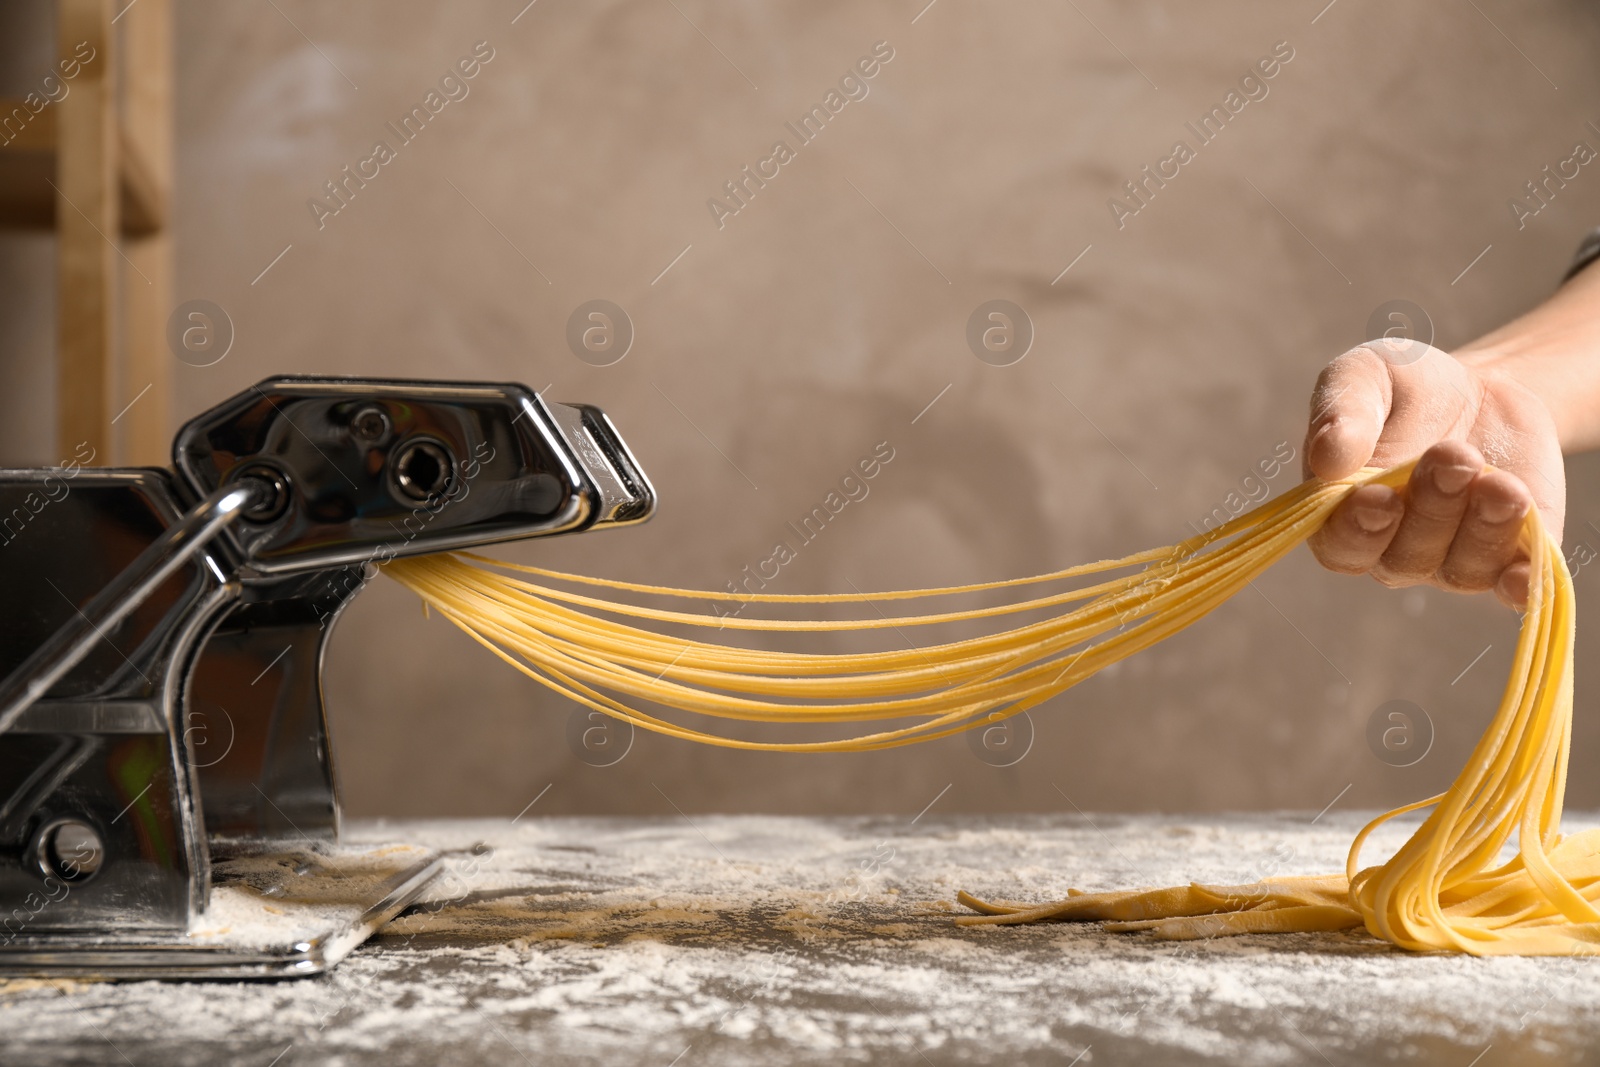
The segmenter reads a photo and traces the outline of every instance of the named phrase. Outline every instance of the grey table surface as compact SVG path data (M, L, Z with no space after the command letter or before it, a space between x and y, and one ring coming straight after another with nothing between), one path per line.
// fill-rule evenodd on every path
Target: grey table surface
M661 819L570 818L356 824L347 839L422 843L449 852L450 871L425 898L327 975L295 980L95 983L16 980L0 984L0 1063L11 1064L526 1064L698 1067L732 1064L1422 1064L1485 1067L1600 1062L1600 960L1486 959L1401 953L1360 933L1239 937L1182 945L1075 924L965 929L950 922L957 889L1013 899L1054 899L1073 886L1091 889L1200 880L1233 884L1269 874L1338 871L1361 816L1128 817L1114 815L917 819L708 816ZM1401 839L1389 832L1374 842L1374 856Z

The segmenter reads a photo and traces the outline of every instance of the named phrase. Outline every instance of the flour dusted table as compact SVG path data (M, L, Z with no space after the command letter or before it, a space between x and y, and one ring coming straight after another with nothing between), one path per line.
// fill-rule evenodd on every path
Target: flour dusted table
M448 851L451 871L426 898L328 975L276 982L0 983L0 1064L118 1065L503 1064L709 1067L736 1064L1192 1064L1446 1064L1458 1067L1600 1062L1600 962L1404 955L1359 933L1224 939L1185 946L1065 924L1017 928L958 928L949 921L957 889L1030 900L1057 897L1073 885L1090 889L1198 880L1233 883L1268 874L1339 870L1359 815L1229 817L1081 816L893 819L718 816L360 823L346 830L349 840L409 840Z

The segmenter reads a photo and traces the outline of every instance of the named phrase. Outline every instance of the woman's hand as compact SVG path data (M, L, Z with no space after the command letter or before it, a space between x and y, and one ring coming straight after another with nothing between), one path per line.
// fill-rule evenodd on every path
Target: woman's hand
M1337 357L1320 375L1313 397L1304 454L1307 474L1326 479L1343 478L1365 466L1390 466L1421 454L1410 481L1398 492L1385 486L1364 486L1350 495L1309 543L1320 563L1341 573L1369 573L1387 586L1427 584L1466 593L1493 589L1506 604L1520 609L1528 598L1529 562L1517 543L1528 508L1538 507L1548 528L1560 539L1565 507L1564 467L1555 421L1543 401L1509 374L1486 362L1469 364L1420 342L1376 340Z

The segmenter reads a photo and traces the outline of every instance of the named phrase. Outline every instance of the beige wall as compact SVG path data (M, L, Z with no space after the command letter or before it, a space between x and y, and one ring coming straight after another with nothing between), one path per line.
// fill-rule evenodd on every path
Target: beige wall
M607 409L656 481L663 506L646 528L505 548L505 556L620 578L720 587L756 560L862 456L887 440L895 459L779 580L778 591L870 590L1021 575L1175 540L1286 440L1298 450L1310 383L1325 360L1363 338L1373 309L1398 297L1426 307L1443 346L1462 342L1542 298L1584 229L1600 221L1600 171L1590 166L1520 231L1506 201L1581 139L1599 147L1600 31L1590 4L1394 5L1356 1L1276 3L935 3L820 3L592 2L486 3L278 4L181 4L179 16L178 298L215 300L236 325L234 350L216 367L178 367L176 411L193 412L269 374L287 372L514 379ZM939 811L1324 807L1381 807L1443 788L1493 708L1506 671L1516 618L1493 603L1328 576L1300 552L1207 622L1033 712L1035 744L1014 768L989 767L960 738L897 753L819 758L730 753L643 735L617 766L589 767L568 747L569 708L489 658L395 587L378 582L350 608L331 646L328 688L348 811L357 814L515 814L550 784L536 811L918 811L947 786ZM895 55L825 130L720 229L705 202L773 142L881 40ZM1153 163L1281 40L1294 56L1218 137L1119 230L1106 201ZM469 87L320 229L308 205L480 41L495 52ZM566 349L567 315L593 297L623 305L638 334L624 361L596 369ZM1020 304L1037 330L1027 358L1007 368L980 363L964 341L970 312L994 297ZM1426 708L1438 732L1432 752L1413 768L1390 768L1368 750L1368 718L1391 698ZM24 328L12 286L4 362L11 409L37 408L49 333ZM1572 802L1600 805L1596 676L1580 677ZM1600 547L1600 464L1573 460L1569 540ZM40 249L7 239L8 274L37 278ZM10 461L41 462L36 435L10 435ZM1600 596L1599 563L1578 575L1580 597ZM1597 644L1579 634L1586 668Z

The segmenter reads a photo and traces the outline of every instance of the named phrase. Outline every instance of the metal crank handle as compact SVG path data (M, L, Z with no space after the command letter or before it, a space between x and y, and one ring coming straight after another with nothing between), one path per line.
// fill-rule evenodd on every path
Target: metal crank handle
M43 696L90 652L106 630L117 625L160 587L162 583L241 515L268 501L275 488L265 480L248 477L214 491L150 544L91 600L0 683L0 734L7 730L22 713Z

